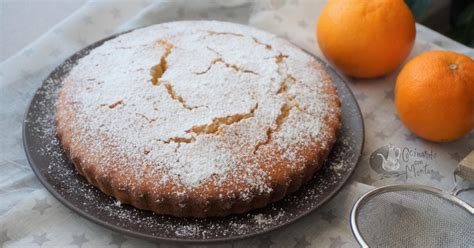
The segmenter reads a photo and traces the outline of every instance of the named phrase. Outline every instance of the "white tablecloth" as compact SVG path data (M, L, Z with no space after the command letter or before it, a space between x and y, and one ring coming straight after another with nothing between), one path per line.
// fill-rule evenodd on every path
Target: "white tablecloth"
M133 28L169 21L187 19L215 19L249 24L282 36L318 56L322 57L315 40L315 27L318 14L325 1L283 0L260 1L256 4L249 1L236 0L230 1L158 1L142 0L138 1L91 1L58 24L36 41L0 65L0 169L0 247L152 247L156 244L121 235L96 225L80 217L54 199L40 184L33 174L24 155L21 134L21 129L24 113L31 98L49 72L66 58L88 44L115 33ZM356 198L375 186L397 183L413 182L450 190L453 186L452 174L458 161L474 148L474 131L454 142L439 144L424 141L413 136L400 122L395 111L393 101L393 86L398 70L382 78L371 80L346 79L356 96L364 116L366 131L364 152L354 176L339 194L325 206L299 221L275 232L250 239L217 245L224 247L334 247L357 247L348 223L350 209ZM454 50L474 57L473 50L417 24L417 40L410 57L427 50L442 49ZM387 161L394 162L399 168L395 171L385 171L383 164ZM158 244L158 247L174 247L174 244Z

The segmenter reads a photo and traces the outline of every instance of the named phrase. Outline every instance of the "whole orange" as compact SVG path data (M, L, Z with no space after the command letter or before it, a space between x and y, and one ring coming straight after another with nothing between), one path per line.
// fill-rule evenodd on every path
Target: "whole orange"
M396 107L401 120L407 128L420 137L433 141L450 141L458 138L474 128L474 60L462 54L446 51L428 51L414 58L405 65L396 79L395 96Z
M403 0L332 0L325 6L320 15L317 26L317 37L318 43L323 53L330 62L343 72L351 76L362 78L370 78L384 75L396 69L408 55L412 49L416 34L415 23L413 16Z

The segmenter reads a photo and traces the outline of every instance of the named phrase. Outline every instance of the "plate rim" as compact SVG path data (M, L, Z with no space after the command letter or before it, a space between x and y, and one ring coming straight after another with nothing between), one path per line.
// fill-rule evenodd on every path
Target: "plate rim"
M317 56L310 53L306 50L296 45L294 45L300 49L323 65L330 75L333 80L339 80L349 93L350 97L354 100L355 104L356 115L360 117L360 122L361 128L360 133L362 138L361 141L360 150L353 152L357 157L355 164L346 174L341 180L340 184L335 186L335 189L330 193L324 201L312 207L305 212L286 221L263 230L242 235L221 238L199 239L186 239L159 237L137 231L133 231L107 222L94 216L87 212L81 210L63 196L50 184L45 176L40 171L33 159L28 148L28 142L26 137L28 118L30 112L34 101L38 96L38 92L42 89L47 80L61 68L68 61L79 55L85 51L92 49L101 45L105 42L118 36L147 26L144 26L118 33L104 38L94 42L82 48L75 52L60 63L49 73L38 88L29 102L24 115L22 126L22 137L23 149L26 155L27 160L35 175L48 192L54 196L57 200L80 216L94 223L111 230L137 238L143 239L154 242L164 242L188 244L197 244L199 245L220 243L246 239L257 236L267 234L295 223L321 207L335 197L347 183L352 176L361 159L365 144L365 125L361 109L357 100L354 94L342 76L327 62Z

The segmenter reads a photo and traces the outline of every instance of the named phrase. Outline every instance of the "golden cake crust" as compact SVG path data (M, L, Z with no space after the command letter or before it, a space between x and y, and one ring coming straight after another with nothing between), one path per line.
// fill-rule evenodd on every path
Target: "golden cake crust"
M60 91L56 109L56 123L58 136L66 152L79 172L93 185L124 203L165 215L203 217L243 213L281 199L286 195L298 189L320 168L335 142L340 126L340 102L330 77L316 60L289 43L265 32L241 25L219 22L193 21L161 24L137 30L106 42L79 61L64 81Z

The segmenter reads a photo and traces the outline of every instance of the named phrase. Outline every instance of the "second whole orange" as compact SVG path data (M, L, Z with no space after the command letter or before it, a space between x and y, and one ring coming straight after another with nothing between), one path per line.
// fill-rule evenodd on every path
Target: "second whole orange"
M408 129L417 135L427 140L439 142L455 140L474 128L474 60L465 55L448 51L429 51L415 57L404 66L397 78L395 90L395 101L397 110L401 120Z
M330 0L322 11L317 24L317 39L321 50L327 59L341 71L351 76L361 78L370 78L382 76L396 69L409 54L413 46L416 34L415 21L408 7L403 0Z

